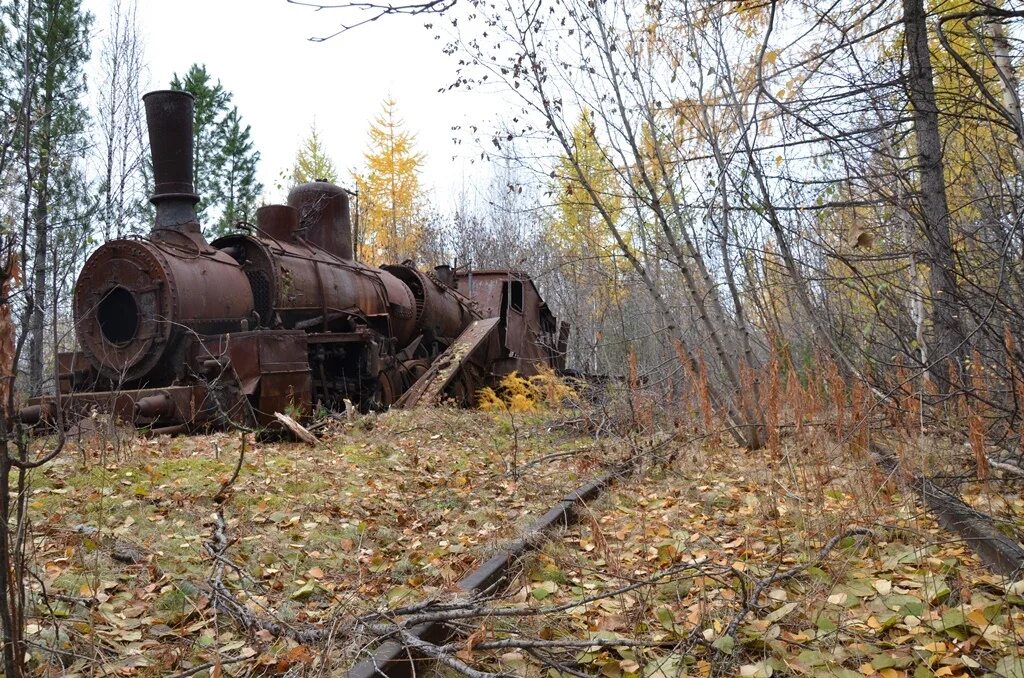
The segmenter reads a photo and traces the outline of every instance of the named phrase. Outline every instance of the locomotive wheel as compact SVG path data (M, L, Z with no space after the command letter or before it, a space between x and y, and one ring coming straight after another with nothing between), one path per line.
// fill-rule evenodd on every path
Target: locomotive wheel
M394 387L387 372L381 372L377 379L377 401L378 409L383 410L391 407L395 400Z
M425 359L406 360L402 364L403 379L402 390L407 390L429 369L430 361Z

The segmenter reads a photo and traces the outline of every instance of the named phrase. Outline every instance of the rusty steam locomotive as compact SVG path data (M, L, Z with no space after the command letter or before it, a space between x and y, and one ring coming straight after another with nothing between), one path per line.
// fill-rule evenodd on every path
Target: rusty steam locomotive
M556 321L527 275L518 271L456 271L443 266L424 273L408 262L376 268L354 260L348 192L321 180L292 188L286 205L267 205L257 211L254 225L240 224L237 232L208 243L196 218L193 178L193 99L189 93L159 90L143 96L153 160L155 221L147 238L107 241L87 260L74 289L74 318L79 350L58 355L58 393L32 398L20 414L24 423L68 421L96 410L111 412L123 420L169 433L233 422L268 425L275 412L307 414L315 407L375 409L445 397L470 405L477 388L514 369L529 375L541 366L562 370L569 326Z

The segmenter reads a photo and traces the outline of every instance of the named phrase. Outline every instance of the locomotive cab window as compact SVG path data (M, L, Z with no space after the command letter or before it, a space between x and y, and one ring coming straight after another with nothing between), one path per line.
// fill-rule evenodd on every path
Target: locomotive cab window
M509 296L509 304L512 310L521 313L523 312L524 296L523 283L520 281L513 281L510 283Z

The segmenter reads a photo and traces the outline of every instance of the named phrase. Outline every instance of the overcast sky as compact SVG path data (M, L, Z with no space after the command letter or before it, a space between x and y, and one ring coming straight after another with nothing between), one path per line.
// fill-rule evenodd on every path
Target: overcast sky
M297 149L314 120L344 182L348 180L348 170L360 166L367 141L367 127L390 93L407 128L416 134L418 149L427 155L422 181L440 204L448 205L461 187L478 185L490 175L488 168L466 162L469 157L479 156L479 147L453 145L451 127L471 119L477 122L492 117L500 104L494 95L437 91L453 79L454 61L440 52L444 44L423 27L423 18L391 17L316 44L308 38L333 33L343 18L334 10L317 11L278 0L139 0L138 17L144 36L150 90L167 88L174 73L184 73L191 63L205 63L209 72L231 92L244 120L251 125L255 146L261 153L260 178L272 200L283 199L273 188L281 171L291 167ZM84 7L95 15L92 48L94 61L98 58L109 23L109 0L84 0Z

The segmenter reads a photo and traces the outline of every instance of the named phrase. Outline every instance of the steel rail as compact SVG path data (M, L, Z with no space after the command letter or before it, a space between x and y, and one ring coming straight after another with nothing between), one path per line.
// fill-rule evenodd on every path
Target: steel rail
M506 577L523 555L544 543L553 529L574 525L582 517L585 504L595 499L615 481L631 474L639 461L639 456L635 456L611 471L577 488L557 502L542 516L533 522L520 538L500 548L484 563L460 580L456 585L459 590L469 595L479 594L492 589ZM434 659L418 655L404 644L394 640L386 640L371 655L354 666L348 673L348 678L408 678L420 674L424 665ZM446 643L458 633L442 621L423 622L410 629L409 633L421 640L434 644Z

